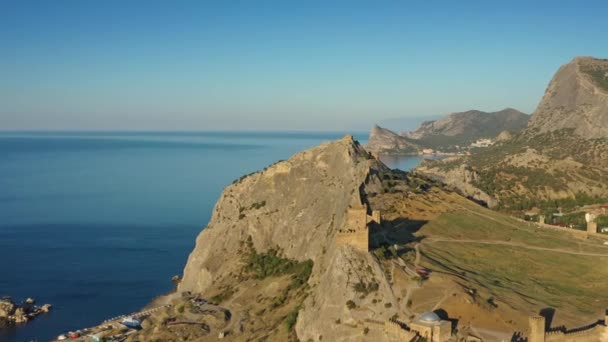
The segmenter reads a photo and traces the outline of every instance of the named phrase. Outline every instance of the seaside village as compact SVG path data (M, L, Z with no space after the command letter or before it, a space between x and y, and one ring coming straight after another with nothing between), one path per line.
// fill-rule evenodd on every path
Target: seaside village
M405 322L394 317L384 322L374 322L384 333L390 341L429 342L465 341L469 342L488 341L467 330L459 331L455 325L456 320L446 317L446 312L441 309L412 316ZM608 310L605 316L586 326L567 329L563 327L552 329L547 328L545 317L536 314L528 318L529 325L528 330L520 334L514 334L510 341L521 342L558 342L601 341L608 336ZM83 341L123 341L140 328L143 320L156 311L171 305L165 305L109 319L97 326L64 333L57 337L56 341L66 340ZM370 235L383 224L381 211L372 210L364 203L358 203L348 208L345 226L336 233L336 245L349 245L356 250L366 253L370 252ZM545 222L546 217L532 212L538 218L537 225L549 229L566 230L583 238L590 236L599 237L606 240L605 244L608 244L608 235L600 234L596 219L606 214L608 206L589 206L584 208L585 212L586 230L579 230L557 225L550 225ZM19 305L12 302L10 298L5 297L0 300L0 317L5 316L14 323L24 323L35 316L49 311L51 305L36 306L31 298ZM192 305L206 314L211 312L226 313L227 309L214 305L199 297L191 297ZM410 265L402 264L403 269L410 277L424 279L432 277L430 270ZM217 337L222 340L228 332L220 331ZM184 322L175 321L168 324L184 324Z

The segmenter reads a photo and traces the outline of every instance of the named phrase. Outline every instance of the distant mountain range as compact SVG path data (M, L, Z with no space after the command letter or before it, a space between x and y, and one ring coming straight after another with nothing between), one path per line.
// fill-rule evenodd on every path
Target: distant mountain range
M449 152L454 152L456 147L468 146L473 142L481 138L495 138L503 132L503 137L511 133L517 133L525 128L530 116L514 109L507 108L500 111L491 113L475 110L450 114L437 120L423 122L416 130L405 133L398 134L388 129L375 125L370 132L367 148L372 151L384 153L401 153L405 154L418 153L427 148Z
M476 140L482 138L494 138L503 131L514 132L518 132L524 129L527 125L530 116L512 108L507 108L497 112L485 112L477 110L472 110L464 112L453 113L437 120L424 122L417 130L406 133L405 136L420 141L422 145L437 147L448 145L467 145Z
M608 200L608 186L604 183L608 178L608 60L588 57L577 57L559 69L549 84L541 101L525 129L515 136L469 156L424 164L417 171L457 187L468 195L509 210L524 210L548 201L581 204Z

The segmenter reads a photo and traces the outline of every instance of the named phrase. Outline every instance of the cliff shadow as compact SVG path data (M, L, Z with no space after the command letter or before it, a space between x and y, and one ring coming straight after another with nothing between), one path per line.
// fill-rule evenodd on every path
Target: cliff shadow
M383 220L382 225L375 225L370 228L370 241L372 247L378 247L384 245L403 245L414 242L419 242L423 240L424 236L416 236L415 233L429 221L421 220L412 220L405 218L399 218L392 220Z
M445 309L440 308L433 311L441 320L445 320L450 322L451 324L451 329L452 333L454 333L458 330L458 326L459 320L455 318L450 318L449 315Z
M544 308L539 311L539 315L545 318L545 331L549 331L551 329L553 320L555 315L555 308L549 307L545 308Z
M528 341L527 337L525 337L523 332L514 332L512 336L510 341L513 342L526 342Z

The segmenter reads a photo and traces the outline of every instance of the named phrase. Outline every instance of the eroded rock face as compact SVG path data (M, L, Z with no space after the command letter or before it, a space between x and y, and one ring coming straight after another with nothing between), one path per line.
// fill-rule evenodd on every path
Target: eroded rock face
M492 196L486 193L473 185L473 184L478 178L478 173L467 168L465 164L446 170L445 168L440 168L435 165L426 163L422 163L419 167L416 168L416 171L429 177L449 185L457 189L465 196L484 203L489 207L492 208L498 205L498 200Z
M299 313L295 329L300 340L319 340L344 341L361 339L362 329L353 329L348 323L359 322L369 319L384 321L396 313L398 303L381 268L369 253L355 250L352 246L336 246L335 233L345 223L347 207L365 200L365 189L376 189L381 185L377 173L388 169L374 158L349 136L341 140L324 144L297 154L288 160L277 163L260 172L248 176L227 187L216 204L210 223L197 239L196 246L189 258L177 291L207 294L230 273L243 267L238 254L239 246L250 237L256 250L261 252L278 247L286 258L301 260L311 259L314 263L313 271L308 281L310 292ZM354 289L354 285L361 282L375 284L374 301L371 295L361 300ZM348 308L347 301L357 299L357 306L365 305L365 309ZM386 341L385 335L378 335L375 340ZM335 324L339 320L346 324Z
M13 315L17 307L15 304L10 301L7 301L4 300L0 301L0 318L6 318L9 316Z
M189 258L178 290L182 291L203 292L217 279L234 267L240 267L235 259L239 243L251 236L255 250L264 251L278 246L286 257L299 260L311 259L316 263L323 250L328 250L333 243L333 235L343 222L346 210L353 200L358 198L361 184L365 182L371 169L379 164L369 154L349 136L337 142L329 143L298 153L288 160L277 163L262 171L246 177L227 187L216 204L210 223L197 238L196 246Z
M585 138L608 138L608 60L585 57L578 57L559 69L549 84L541 101L530 121L528 131L535 133L544 133L566 128L573 128L575 133Z
M420 152L422 148L416 144L401 136L396 133L382 127L375 125L371 130L366 148L370 151L381 153L393 153L416 154Z

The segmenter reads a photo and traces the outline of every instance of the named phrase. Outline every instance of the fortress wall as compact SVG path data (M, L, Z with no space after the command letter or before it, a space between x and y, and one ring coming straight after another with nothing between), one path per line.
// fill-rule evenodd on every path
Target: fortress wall
M347 214L347 218L346 229L357 230L365 229L367 226L367 208L364 206L360 207L354 208L349 208Z
M369 250L369 234L367 229L361 231L347 232L338 232L336 235L336 245L340 246L343 245L351 245L356 249L361 251L368 252Z
M545 318L542 316L533 316L529 318L529 329L528 342L545 342Z
M414 341L417 337L417 333L410 331L404 329L405 324L396 320L390 320L385 322L384 326L384 330L387 335L390 341L398 341L403 342L401 341L409 342Z
M601 341L602 336L606 333L608 327L601 325L595 325L587 329L578 331L570 332L557 331L553 332L547 332L545 336L545 342L569 342L592 341Z
M571 228L560 227L547 224L540 224L541 227L544 228L552 229L558 231L570 233L576 237L584 239L588 236L588 232L587 231L579 230Z

